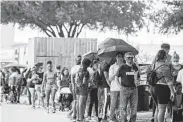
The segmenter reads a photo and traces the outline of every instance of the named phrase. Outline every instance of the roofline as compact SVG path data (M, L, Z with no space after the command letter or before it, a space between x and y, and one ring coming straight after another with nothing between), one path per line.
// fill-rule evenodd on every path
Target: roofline
M10 46L14 47L25 46L26 46L29 44L27 43L15 43Z

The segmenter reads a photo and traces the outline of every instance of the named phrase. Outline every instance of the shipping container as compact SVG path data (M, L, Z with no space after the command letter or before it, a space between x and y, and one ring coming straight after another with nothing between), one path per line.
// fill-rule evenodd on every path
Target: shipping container
M88 52L93 51L97 51L97 39L81 38L44 38L37 37L29 39L28 45L29 61L29 65L32 65L36 63L43 63L43 67L45 71L47 61L50 60L54 63L53 64L54 70L57 65L62 65L60 66L69 68L70 71L71 67L75 65L75 59L77 55L82 55Z

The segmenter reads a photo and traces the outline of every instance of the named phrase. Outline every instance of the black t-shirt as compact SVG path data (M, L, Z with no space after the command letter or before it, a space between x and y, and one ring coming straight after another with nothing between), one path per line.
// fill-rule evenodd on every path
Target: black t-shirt
M109 88L109 86L107 82L105 77L104 72L109 72L110 65L108 64L106 63L108 62L101 62L100 66L101 64L100 72L101 80L98 85L100 86L98 87Z
M134 80L135 72L139 70L138 69L136 65L129 66L125 64L126 65L121 66L118 71L116 75L118 76L116 77L121 77L121 85L125 87L136 87L135 82L134 84ZM138 79L140 77L138 74Z
M31 82L27 82L27 86L31 88L34 88L35 86L35 84L39 85L42 84L43 78L44 73L35 73L39 76L38 77L42 79L41 81L39 80L38 79L38 83L33 83L31 80ZM32 78L32 74L31 72L28 76L28 79L31 79Z
M44 72L40 73L37 72L36 74L38 75L41 80L39 80L38 84L37 82L38 85L42 84L43 80L43 78Z
M27 82L27 87L32 88L36 87L35 86L35 84L31 81L32 82ZM33 78L32 77L32 73L29 73L28 78L29 79Z

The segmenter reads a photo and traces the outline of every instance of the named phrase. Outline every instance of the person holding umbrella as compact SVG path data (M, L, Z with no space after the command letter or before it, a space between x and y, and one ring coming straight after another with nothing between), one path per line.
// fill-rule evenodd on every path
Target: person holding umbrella
M126 122L127 120L127 107L129 101L131 114L130 117L130 122L135 122L136 120L137 109L138 101L138 91L137 86L139 82L140 75L138 73L138 67L135 65L134 64L133 60L134 56L132 52L129 52L125 53L125 58L126 64L121 66L118 71L116 75L115 80L119 83L117 84L122 84L120 85L121 89L120 94L121 112L121 122Z
M116 62L112 65L111 66L109 70L109 73L110 87L111 103L110 104L110 122L116 121L114 120L116 119L114 115L115 115L115 111L117 108L118 106L119 108L119 99L118 99L120 95L120 86L119 82L116 82L115 77L116 74L119 68L123 65L124 65L123 57L124 57L122 53L120 53L120 52L116 54Z

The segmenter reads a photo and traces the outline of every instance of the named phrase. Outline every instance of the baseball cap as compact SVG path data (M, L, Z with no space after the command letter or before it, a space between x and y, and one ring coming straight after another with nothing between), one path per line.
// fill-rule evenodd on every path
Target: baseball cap
M170 45L167 43L163 43L161 46L161 48L166 49L170 49Z
M131 52L127 52L126 54L125 52L125 57L134 57L134 54Z

